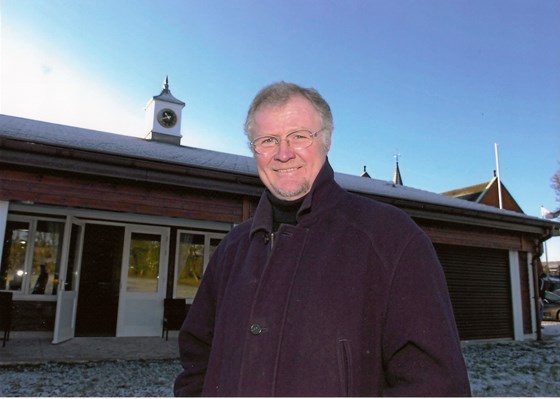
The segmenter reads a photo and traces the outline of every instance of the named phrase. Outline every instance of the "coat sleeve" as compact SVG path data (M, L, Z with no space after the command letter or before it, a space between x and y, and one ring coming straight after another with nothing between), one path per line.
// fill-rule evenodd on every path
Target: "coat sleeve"
M431 242L421 231L412 237L396 260L393 278L391 283L383 336L383 360L386 372L386 385L383 396L471 396L469 380L461 348L444 274Z
M212 273L212 263L218 257L214 256L209 265L185 320L179 332L178 341L180 358L183 370L177 377L174 384L174 396L201 396L209 360L214 332L215 305L214 284L214 277Z

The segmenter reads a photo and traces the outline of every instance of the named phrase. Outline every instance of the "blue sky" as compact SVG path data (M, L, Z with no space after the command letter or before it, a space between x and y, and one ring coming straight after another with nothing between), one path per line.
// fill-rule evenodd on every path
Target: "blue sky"
M142 137L146 136L143 108L151 97L160 93L163 81L168 74L172 93L187 104L183 112L183 144L250 156L242 128L247 108L254 94L264 85L281 79L317 88L331 104L336 122L330 159L336 171L360 175L365 164L371 177L392 180L396 152L399 156L404 184L437 193L491 180L495 168L494 143L498 144L502 181L527 214L540 217L540 206L555 210L559 205L550 180L560 164L560 0L475 0L235 0L128 1L124 0L0 0L1 36L0 113ZM551 257L560 259L560 244L550 245Z

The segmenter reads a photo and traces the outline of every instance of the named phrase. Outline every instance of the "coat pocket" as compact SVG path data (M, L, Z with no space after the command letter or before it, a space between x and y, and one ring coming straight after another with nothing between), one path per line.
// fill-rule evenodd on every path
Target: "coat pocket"
M353 396L352 371L352 360L350 342L346 339L339 339L337 345L337 353L339 370L340 392L340 396Z

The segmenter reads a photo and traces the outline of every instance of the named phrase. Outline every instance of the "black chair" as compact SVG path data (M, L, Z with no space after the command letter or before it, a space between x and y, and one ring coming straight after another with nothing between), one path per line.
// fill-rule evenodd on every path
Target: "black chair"
M13 296L13 293L8 291L0 291L0 329L4 331L3 338L3 347L5 347L6 343L9 339L9 337L12 325Z
M162 333L162 338L168 339L168 334L169 330L178 330L180 329L185 318L187 313L187 307L184 297L183 299L175 298L164 298L164 311Z

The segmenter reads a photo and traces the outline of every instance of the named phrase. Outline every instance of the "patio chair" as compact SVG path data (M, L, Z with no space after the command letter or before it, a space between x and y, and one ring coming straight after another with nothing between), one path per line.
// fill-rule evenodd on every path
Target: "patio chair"
M0 291L0 328L3 332L3 347L5 347L9 337L12 325L13 298L13 293L8 291Z

